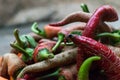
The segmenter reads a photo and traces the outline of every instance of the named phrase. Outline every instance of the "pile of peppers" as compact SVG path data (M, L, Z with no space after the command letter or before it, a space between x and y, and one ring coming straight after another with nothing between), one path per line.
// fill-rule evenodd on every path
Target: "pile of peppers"
M43 71L41 72L37 71L33 71L35 73L28 73L33 70L32 69L30 70L21 77L21 72L23 72L24 68L21 68L15 71L13 75L7 75L7 77L1 75L2 73L0 72L0 76L1 76L10 80L120 80L120 58L115 51L109 48L109 46L111 46L119 48L120 42L120 30L112 29L115 28L108 25L110 24L105 23L105 21L109 22L116 21L118 20L118 16L116 11L112 6L108 5L104 5L96 9L94 13L90 16L88 20L87 21L87 17L81 17L80 19L80 14L84 12L85 16L87 14L91 14L86 4L82 3L80 6L82 10L81 12L72 14L69 15L62 20L58 22L48 24L42 29L38 28L40 27L37 22L34 22L32 26L31 27L32 34L28 34L22 35L19 34L20 31L18 29L14 29L13 33L16 40L9 45L12 47L10 54L14 54L18 56L18 58L22 60L26 65L24 67L46 61L48 61L52 59L57 55L65 51L75 48L77 48L76 53L77 51L77 54L74 61L69 64L58 66L60 67L54 67L48 70ZM75 26L67 26L69 28L65 28L67 24L74 22L78 22L78 20L80 25L72 24ZM58 63L54 63L55 66ZM104 30L107 29L109 30Z

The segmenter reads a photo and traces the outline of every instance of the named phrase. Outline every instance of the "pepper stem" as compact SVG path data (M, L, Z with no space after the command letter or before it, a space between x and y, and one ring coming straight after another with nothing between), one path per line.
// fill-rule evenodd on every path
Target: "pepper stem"
M31 28L32 31L37 34L41 36L46 37L46 34L44 30L40 30L38 27L38 26L37 22L34 22Z
M17 43L15 44L17 44L21 47L24 47L24 44L21 40L19 36L19 32L18 29L15 29L14 31L14 35Z
M45 80L47 78L54 77L58 77L59 75L60 69L59 69L54 72L50 74L43 76L39 78L36 79L38 80Z
M64 39L65 35L61 33L59 33L58 36L58 40L54 47L52 49L53 52L59 47L61 43Z
M62 75L58 77L58 80L66 80L64 76L63 77Z
M38 52L37 58L37 61L41 61L46 59L50 59L54 57L54 54L49 52L50 51L46 48L42 49Z
M114 39L117 40L120 38L120 35L117 33L100 33L102 34L98 34L97 37L109 37Z
M96 61L101 59L101 57L97 56L94 56L90 57L83 62L78 72L78 80L89 80L89 72L90 66L91 66L93 61Z
M32 36L28 35L26 35L25 38L27 39L28 43L31 47L35 48L37 44L35 40Z
M89 13L89 10L86 4L82 3L81 6L82 10L85 12Z
M29 57L28 53L22 48L19 46L15 44L10 44L10 46L20 51L21 51L24 56Z

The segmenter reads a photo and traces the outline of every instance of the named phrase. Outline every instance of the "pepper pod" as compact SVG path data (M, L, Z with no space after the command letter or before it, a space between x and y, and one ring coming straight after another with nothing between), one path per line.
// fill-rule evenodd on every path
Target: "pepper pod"
M38 44L34 50L33 57L34 61L36 62L41 61L45 59L49 59L54 57L54 54L52 52L52 48L55 44L57 42L49 40L45 41L40 40Z
M7 54L3 55L2 65L0 67L1 69L0 70L1 76L9 75L11 78L15 79L17 75L19 72L20 71L27 65L17 56L17 55L9 53L5 53Z
M78 80L89 80L89 78L90 74L89 76L91 66L93 62L101 59L99 56L94 56L87 58L82 64L79 69L78 74Z
M86 25L86 27L82 34L84 36L90 37L91 38L95 38L95 32L97 28L99 25L100 24L104 23L104 21L109 21L110 22L118 20L118 16L116 10L112 7L108 5L103 5L105 6L102 6L97 9L96 10L93 14L89 20ZM103 28L104 30L106 29L104 28Z
M79 48L81 44L81 47L82 45L85 50L86 48L86 55L84 56L94 55L99 56L101 57L101 61L100 59L96 64L101 71L102 69L102 73L105 74L105 78L104 76L103 79L106 78L109 80L116 80L120 79L120 74L119 76L120 71L120 67L119 66L120 62L120 58L109 48L105 45L101 43L96 41L93 39L83 36L69 35L69 37Z

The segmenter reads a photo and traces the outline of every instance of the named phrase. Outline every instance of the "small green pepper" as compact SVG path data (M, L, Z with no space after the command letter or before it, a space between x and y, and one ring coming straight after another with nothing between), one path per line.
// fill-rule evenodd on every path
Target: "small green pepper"
M31 28L32 31L37 34L41 36L46 37L46 34L44 30L40 30L38 27L38 26L37 22L34 22Z
M78 80L89 80L89 72L90 66L91 66L93 61L96 61L101 59L101 57L97 56L94 56L87 58L82 64L78 72Z
M83 3L80 5L83 11L89 13L89 10L86 4Z
M112 32L107 32L101 33L96 36L98 38L104 37L108 37L110 40L110 44L112 45L116 45L120 43L120 30L116 30Z

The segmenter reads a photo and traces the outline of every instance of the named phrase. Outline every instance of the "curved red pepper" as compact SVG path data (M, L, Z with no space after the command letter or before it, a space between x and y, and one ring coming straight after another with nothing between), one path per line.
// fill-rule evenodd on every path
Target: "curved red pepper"
M103 44L92 39L87 37L83 36L69 35L69 37L77 46L81 48L80 46L84 46L82 47L86 48L86 53L88 53L87 56L88 54L92 55L96 55L101 57L101 59L98 63L97 65L103 70L104 70L105 73L108 78L108 80L119 80L120 78L120 58L113 52L112 51L112 50L108 48L108 47Z
M103 5L105 6L102 6L96 10L88 22L85 29L82 34L84 36L85 36L89 37L94 38L95 33L94 35L94 33L96 29L97 26L105 21L109 21L109 22L118 20L118 16L117 13L114 8L108 5Z

